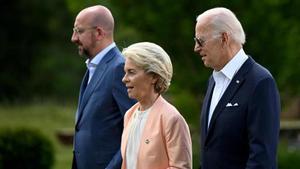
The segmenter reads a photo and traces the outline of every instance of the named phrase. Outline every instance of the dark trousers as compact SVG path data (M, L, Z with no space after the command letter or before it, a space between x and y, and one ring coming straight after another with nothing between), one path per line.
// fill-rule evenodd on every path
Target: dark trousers
M74 150L73 153L73 157L72 164L72 168L70 169L77 169L76 159Z

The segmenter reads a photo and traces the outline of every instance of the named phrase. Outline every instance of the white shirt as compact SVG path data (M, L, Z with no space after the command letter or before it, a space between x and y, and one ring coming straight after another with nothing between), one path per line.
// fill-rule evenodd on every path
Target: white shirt
M136 166L138 153L140 142L140 141L145 124L151 107L149 109L142 111L136 109L130 123L130 130L129 134L128 139L126 150L126 168L129 169L136 169Z
M209 114L208 119L208 129L209 127L210 121L213 114L214 110L223 94L227 88L233 78L236 73L248 58L243 49L241 48L237 54L219 71L213 71L213 77L215 81L215 86L214 88L210 106Z
M86 61L86 63L85 61L87 67L89 71L89 78L88 83L89 83L94 73L97 66L100 62L110 49L111 49L117 45L114 42L112 43L108 46L105 48L95 56L92 60L88 59Z

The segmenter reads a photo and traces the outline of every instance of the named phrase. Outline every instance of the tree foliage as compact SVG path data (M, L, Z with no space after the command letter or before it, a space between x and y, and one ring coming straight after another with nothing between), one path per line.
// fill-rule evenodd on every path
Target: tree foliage
M298 10L300 6L300 0L271 0L249 1L232 0L228 1L216 0L142 0L87 0L83 1L63 0L40 1L36 0L16 0L12 1L2 1L0 8L0 13L3 17L0 30L0 101L29 100L36 98L53 98L59 100L77 99L80 82L85 69L84 59L78 56L76 47L70 41L74 19L80 10L91 5L101 4L110 8L115 18L115 41L121 50L134 42L150 41L158 44L164 48L170 56L173 63L174 73L171 87L166 96L179 110L191 125L192 134L197 134L197 129L199 112L201 107L201 103L206 87L207 80L212 71L204 67L199 56L193 52L194 44L194 29L197 15L212 7L224 6L232 10L240 20L246 33L246 43L244 47L245 51L261 64L270 70L277 82L282 96L283 107L286 106L286 98L300 96L300 81L296 74L300 71L299 61L300 53L300 39L300 14Z
M194 29L196 16L209 8L223 6L228 8L235 12L242 24L246 33L246 43L244 47L246 52L261 64L268 68L275 78L278 84L281 93L291 95L300 95L300 81L296 78L296 73L299 72L299 60L300 48L296 47L299 44L300 36L298 36L300 27L299 19L299 14L296 9L300 6L300 2L295 0L270 0L254 1L248 2L235 0L226 2L217 0L209 0L199 2L195 0L180 0L175 2L170 0L154 0L141 2L137 0L126 0L121 2L112 1L112 5L117 13L117 19L120 29L117 33L122 34L124 30L131 30L131 34L118 36L127 38L120 39L120 45L127 44L124 46L137 41L152 41L161 45L171 56L175 69L174 74L173 85L179 86L180 90L185 90L200 99L205 90L207 77L211 72L211 70L204 68L198 56L193 53L194 42L192 40L194 33Z
M176 1L168 0L124 0L120 1L96 0L79 1L65 0L41 1L35 0L29 1L17 0L3 2L0 10L3 17L2 25L0 29L0 44L1 48L0 67L0 100L13 100L17 98L52 97L58 98L62 95L68 98L76 98L81 78L85 68L84 59L80 59L77 53L76 48L70 41L74 18L81 9L91 5L100 4L108 6L115 17L116 28L115 39L121 50L133 43L143 41L152 41L163 47L171 57L174 67L174 76L169 94L174 95L184 92L200 102L206 88L206 82L211 70L204 67L199 56L193 52L194 44L193 40L195 21L197 15L210 8L220 6L224 6L234 11L244 27L246 34L245 52L269 69L276 79L282 94L296 96L300 94L300 82L296 77L299 70L299 58L300 50L297 46L300 41L300 36L296 36L300 33L299 14L297 10L300 5L300 1L294 0L266 0L249 2L234 0L225 2L220 0L180 0Z

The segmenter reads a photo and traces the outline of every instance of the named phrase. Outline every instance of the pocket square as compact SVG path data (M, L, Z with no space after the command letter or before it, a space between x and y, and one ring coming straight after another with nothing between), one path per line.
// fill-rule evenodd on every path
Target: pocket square
M231 103L227 103L226 107L232 107L233 105Z
M234 107L238 106L238 103L233 103L235 104L229 103L227 103L226 107Z

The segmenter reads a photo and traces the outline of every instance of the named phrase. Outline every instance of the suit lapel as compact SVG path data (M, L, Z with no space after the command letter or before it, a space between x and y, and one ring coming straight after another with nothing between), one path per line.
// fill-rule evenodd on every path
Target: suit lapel
M126 126L126 128L124 128L122 139L122 143L123 142L121 146L121 150L124 155L125 155L124 157L126 157L126 150L127 146L128 139L130 132L130 126L129 126L131 122L132 118L133 115L136 109L138 109L139 105L139 103L137 103L126 112L126 117L124 122L124 126ZM125 159L123 159L124 161L125 163Z
M76 124L78 120L81 115L81 111L78 110L82 109L79 107L83 104L81 104L83 96L87 86L89 75L89 71L87 70L81 83L79 96L78 105L77 111L76 114Z
M161 95L158 98L153 105L148 115L142 134L139 147L138 153L137 157L141 156L138 154L142 154L143 148L144 143L149 144L145 142L147 141L146 140L150 142L153 141L149 138L149 133L153 133L153 124L154 126L157 122L157 118L161 115L157 114L160 113L159 109L160 109L164 100ZM135 111L139 108L140 104L138 103L136 104L126 112L126 118L124 122L124 124L126 127L123 132L122 141L123 142L122 145L121 150L123 154L126 154L128 139L130 132L130 124L133 117Z
M98 82L103 76L104 73L106 69L107 65L106 63L100 63L102 64L98 64L93 76L86 88L86 89L82 97L81 107L82 109L80 110L84 110L83 109L87 103L96 86L99 85Z
M78 112L79 114L77 122L78 124L82 117L82 116L86 116L83 113L84 108L86 105L90 97L94 91L96 87L100 85L100 82L103 77L104 74L107 69L107 67L109 63L109 61L111 61L113 57L116 52L117 48L115 47L114 47L106 54L97 66L97 67L91 79L89 84L86 86L85 91L80 98L80 102Z
M233 78L229 85L222 96L215 109L212 116L210 124L208 130L207 138L209 137L210 133L212 133L216 120L220 114L221 114L227 103L231 100L238 90L243 83L246 77L246 74L250 68L251 68L254 63L254 61L253 59L249 57L236 74Z
M89 75L89 71L87 69L86 72L82 81L80 89L79 102L79 106L81 102L85 91L88 84Z
M144 154L143 152L144 148L142 147L152 142L153 141L152 138L149 138L150 134L153 133L156 128L155 127L159 121L158 122L160 115L161 117L161 113L160 109L162 108L163 104L165 101L161 95L160 95L155 102L152 107L148 115L144 128L142 132L142 134L139 147L138 154L137 156L140 157L140 154ZM139 163L138 161L137 165Z
M203 106L201 114L202 117L200 118L202 119L201 124L203 129L205 130L203 130L205 137L207 133L207 127L208 119L209 109L212 95L215 84L213 77L211 76L208 84L208 88L206 93L205 100L203 102Z

